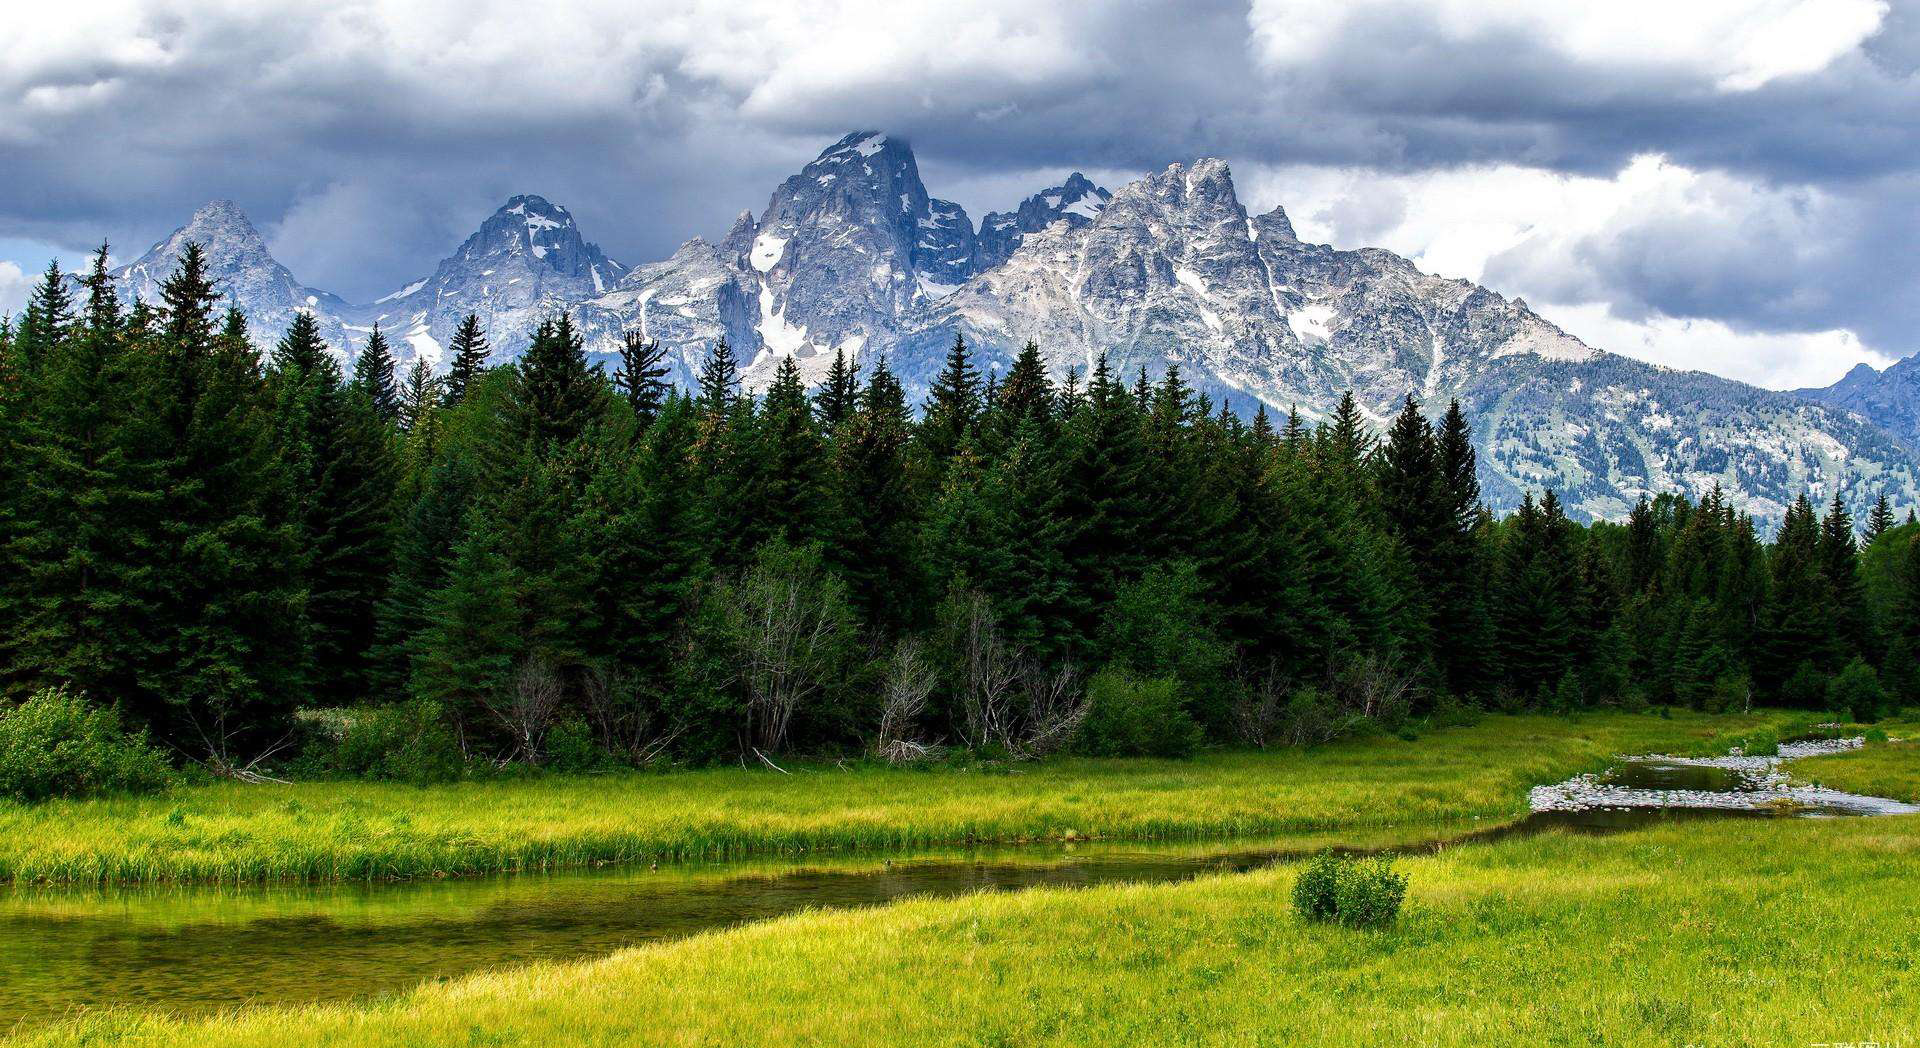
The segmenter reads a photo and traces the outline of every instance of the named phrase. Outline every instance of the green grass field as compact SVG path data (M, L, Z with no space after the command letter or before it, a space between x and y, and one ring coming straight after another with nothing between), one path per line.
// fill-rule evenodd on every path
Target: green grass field
M1913 1045L1920 1029L1920 818L1865 820L1691 821L1602 838L1556 834L1458 848L1400 863L1413 881L1407 910L1395 926L1371 933L1300 924L1286 904L1291 868L1163 886L1124 886L913 902L871 911L808 914L571 965L538 965L425 988L372 1006L250 1011L211 1021L178 1023L131 1015L99 1015L22 1035L20 1046L118 1044L163 1046L690 1045L1559 1045L1730 1046L1862 1043Z
M1897 741L1868 743L1864 748L1846 753L1803 760L1793 764L1793 773L1796 777L1850 792L1920 804L1920 721L1909 717L1873 725Z
M741 769L477 782L435 787L350 782L182 787L157 797L0 806L0 880L66 882L365 880L676 859L867 850L968 843L1085 838L1159 839L1264 835L1285 831L1510 816L1524 811L1526 787L1601 765L1620 752L1721 749L1740 734L1762 729L1786 733L1804 719L1774 713L1722 718L1676 712L1670 720L1647 714L1586 715L1579 719L1491 716L1476 725L1434 731L1414 742L1381 735L1306 752L1212 753L1190 761L1064 759L1003 769L795 766L792 775Z

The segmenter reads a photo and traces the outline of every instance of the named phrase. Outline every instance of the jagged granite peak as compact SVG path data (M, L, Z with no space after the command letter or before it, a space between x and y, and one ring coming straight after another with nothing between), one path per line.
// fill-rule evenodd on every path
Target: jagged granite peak
M1095 185L1079 172L1073 172L1062 185L1044 190L1025 199L1014 212L991 212L983 218L977 239L976 270L983 270L1004 262L1028 234L1036 233L1059 221L1078 227L1091 221L1113 196L1109 191Z
M1830 387L1796 390L1797 395L1852 413L1885 430L1905 443L1909 448L1920 449L1920 359L1908 357L1895 362L1884 370L1877 370L1864 363L1857 365Z
M396 355L404 367L416 358L443 368L446 345L467 313L478 315L497 357L504 359L519 354L542 319L613 288L629 271L583 237L570 211L535 194L514 195L482 223L432 274L355 311L354 322L346 326L356 350L376 322L394 333Z
M187 223L156 244L136 260L113 271L117 291L124 301L138 300L158 305L162 283L172 274L187 243L197 243L203 250L209 277L228 303L236 305L247 315L251 338L263 351L273 345L300 311L313 314L330 346L345 359L345 332L342 319L353 308L335 295L304 286L271 253L265 241L242 210L231 200L217 199L196 210Z
M1830 389L1780 395L1702 373L1675 371L1594 350L1536 314L1524 303L1466 281L1429 275L1393 252L1303 243L1281 208L1249 216L1223 160L1175 164L1109 194L1080 179L1043 193L1010 253L996 262L996 221L975 234L960 208L929 196L907 144L872 131L845 136L775 190L761 214L743 213L720 241L688 240L670 258L625 272L581 237L565 210L536 197L513 198L430 277L363 308L301 286L277 263L237 208L216 203L120 274L126 293L152 299L185 239L201 240L221 284L252 317L256 341L268 346L296 311L312 310L337 346L381 321L408 354L434 360L464 313L479 313L502 361L518 354L537 321L569 309L592 352L609 361L628 331L666 345L673 379L690 387L715 339L734 344L750 388L764 388L781 356L794 356L809 382L822 377L835 349L888 356L914 396L922 395L956 333L973 342L983 366L1004 368L1027 339L1037 342L1055 375L1087 370L1102 352L1116 370L1158 377L1176 362L1192 385L1245 416L1257 402L1323 419L1348 388L1382 428L1409 393L1438 415L1449 398L1462 402L1480 448L1484 492L1491 506L1510 509L1526 490L1555 487L1575 514L1621 518L1641 495L1677 490L1698 498L1717 484L1764 522L1776 521L1794 495L1841 496L1861 510L1880 494L1916 502L1916 462L1912 442L1920 403L1920 366L1906 360L1882 373L1858 370Z
M985 366L1005 368L1026 340L1037 342L1055 375L1089 370L1099 353L1126 376L1143 367L1154 377L1176 362L1192 385L1246 414L1256 402L1322 419L1348 388L1382 429L1409 393L1438 413L1448 399L1460 399L1479 440L1486 497L1497 508L1517 505L1523 491L1554 487L1578 515L1619 518L1644 494L1678 490L1698 498L1718 483L1763 521L1776 520L1801 489L1864 504L1883 490L1910 499L1917 488L1913 456L1877 428L1839 412L1702 373L1673 371L1592 349L1526 307L1467 281L1428 275L1400 256L1376 248L1347 251L1300 242L1282 210L1250 218L1238 200L1225 162L1205 159L1171 167L1118 190L1098 215L1082 226L1059 223L1027 236L1009 258L921 314L889 351L913 391L923 391L956 333L975 344Z
M693 374L715 338L725 333L743 364L747 387L764 388L782 357L793 357L810 382L823 377L836 349L857 357L869 346L892 340L903 319L963 284L974 272L975 235L967 214L959 205L929 197L908 144L877 132L863 130L844 136L776 188L758 218L744 212L716 248L692 241L666 262L634 271L615 289L582 307L583 325L598 333L595 351L610 354L620 330L642 330L670 345L681 371Z

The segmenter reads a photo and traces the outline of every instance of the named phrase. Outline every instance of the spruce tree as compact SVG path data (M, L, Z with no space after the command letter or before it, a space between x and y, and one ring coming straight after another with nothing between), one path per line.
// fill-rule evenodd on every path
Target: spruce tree
M582 339L565 313L541 322L523 356L513 365L509 393L499 418L501 433L508 442L525 447L527 455L548 459L579 441L603 410L603 381L597 371L588 367Z
M388 425L397 425L400 418L401 400L396 381L396 365L388 342L376 321L366 345L355 362L353 385L367 397L379 419Z
M877 361L856 409L834 442L834 475L845 526L834 552L862 618L878 631L889 635L921 622L927 607L927 563L917 544L923 505L907 460L913 428L903 389L883 358Z
M76 319L67 278L61 271L56 260L48 264L41 280L30 294L27 305L13 334L13 351L17 367L25 374L33 373L59 342L68 336Z
M1851 516L1840 496L1836 493L1821 524L1819 547L1821 570L1834 603L1835 626L1845 653L1848 657L1874 651L1864 583L1859 570L1857 542Z
M1804 663L1828 672L1838 669L1841 662L1833 593L1821 553L1821 530L1811 504L1803 493L1786 511L1771 553L1769 600L1763 628L1762 658L1758 667L1765 688L1777 691Z
M312 658L311 685L316 703L337 706L396 696L378 690L394 682L378 673L378 612L390 575L396 459L391 437L364 388L345 386L310 314L300 313L271 353L276 455L287 474L286 504L291 506L306 593L306 642ZM412 391L428 402L434 397L431 387Z
M729 414L740 395L740 381L736 359L725 337L717 340L703 365L699 380L699 398L703 408L703 414L709 417L723 417Z
M486 368L491 350L476 314L468 313L456 329L450 344L451 362L445 385L446 406L456 406L465 400L474 383Z
M1869 515L1865 530L1866 542L1870 545L1895 524L1895 519L1887 496L1883 492L1877 499Z
M95 256L83 322L67 327L65 336L42 348L2 470L18 470L19 486L7 489L6 530L0 534L0 560L9 568L0 586L0 614L12 620L0 634L0 673L22 694L44 686L67 685L101 703L133 693L142 656L147 650L146 625L161 597L147 584L160 535L150 526L149 504L162 484L152 456L139 443L140 348L127 342L103 247Z
M272 419L261 384L258 356L238 333L216 334L213 307L218 298L197 245L189 244L162 289L165 319L159 331L160 382L154 392L161 432L170 432L173 441L161 498L154 505L173 543L159 561L168 600L153 625L150 662L140 669L141 713L167 737L218 762L249 759L273 744L306 685L307 652L302 626L304 609L296 531L279 505L285 485L272 452Z
M829 434L835 433L857 408L860 389L858 365L848 361L842 348L836 346L834 358L826 378L817 395L816 407L821 424Z
M399 392L399 408L398 421L401 432L410 433L426 422L428 415L438 407L442 396L440 389L441 383L424 359L416 359L408 371L406 379Z
M670 386L663 378L670 372L664 361L667 352L657 340L647 340L637 332L627 332L623 336L620 352L621 362L613 377L614 386L622 395L643 429L652 423L657 416Z
M749 546L757 546L770 538L780 538L797 547L825 540L837 532L827 482L827 447L809 403L795 360L789 356L781 358L773 381L754 420L748 495L756 506L755 527L744 539Z
M962 336L956 335L942 369L929 387L924 416L918 431L920 443L929 461L941 468L972 433L981 407L979 373L972 364L969 350Z

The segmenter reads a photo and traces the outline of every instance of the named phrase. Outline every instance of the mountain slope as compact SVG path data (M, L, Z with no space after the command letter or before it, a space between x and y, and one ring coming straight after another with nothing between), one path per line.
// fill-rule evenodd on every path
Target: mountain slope
M534 328L542 319L607 290L627 274L627 268L584 239L567 209L534 195L513 196L429 276L368 306L354 308L349 330L357 347L375 322L394 332L403 361L418 357L441 367L444 347L468 312L479 316L497 356L507 359L524 349Z
M500 360L517 355L540 318L568 309L597 358L610 361L626 331L663 342L673 380L689 387L718 338L733 344L749 389L764 388L781 357L795 358L809 382L821 378L836 348L864 360L885 354L915 397L923 392L956 334L970 339L984 366L1004 368L1025 341L1036 341L1055 376L1088 369L1102 352L1118 372L1160 374L1176 363L1194 386L1244 415L1257 403L1322 418L1348 389L1382 426L1410 393L1436 412L1457 397L1475 426L1488 502L1510 508L1525 490L1554 486L1575 513L1619 518L1642 495L1674 490L1698 497L1718 483L1766 522L1802 490L1862 506L1881 494L1916 502L1915 453L1873 422L1912 442L1920 429L1920 366L1907 361L1877 376L1858 372L1831 389L1786 396L1697 372L1677 372L1599 351L1568 335L1518 301L1465 281L1433 276L1383 249L1341 250L1300 241L1282 209L1250 216L1238 199L1228 165L1216 158L1171 166L1109 194L1078 175L972 227L962 207L930 196L907 144L871 131L845 136L776 188L759 216L744 211L720 241L689 240L667 259L627 270L584 239L565 209L533 195L512 198L430 276L375 303L357 307L297 283L233 205L217 202L120 274L124 291L151 299L185 239L203 242L221 284L251 316L256 342L269 346L297 310L313 310L334 346L356 348L376 321L393 331L400 354L438 362L455 324L469 311L481 315Z
M611 292L583 304L584 325L599 336L595 349L611 351L615 330L643 330L674 348L678 373L695 374L713 339L725 333L742 363L749 388L765 387L780 357L793 357L811 382L822 378L836 348L852 354L893 341L904 319L956 289L975 272L975 233L963 207L929 197L907 144L875 132L854 132L841 139L776 189L758 219L745 213L716 248L692 240L665 263L638 269Z
M264 349L274 344L297 312L313 312L328 345L345 359L347 338L344 322L355 309L339 297L301 285L271 254L263 239L243 212L230 200L215 200L199 208L187 222L134 261L112 272L121 300L159 304L161 286L177 265L179 255L189 241L201 245L212 281L229 303L238 305L247 316L253 341Z
M1525 307L1470 282L1425 275L1404 258L1377 249L1343 251L1299 241L1282 211L1253 218L1239 204L1226 163L1211 159L1172 167L1119 190L1093 220L1077 228L1061 223L1028 236L1012 255L924 313L891 349L911 389L923 390L956 333L977 345L989 366L1004 367L1028 339L1038 344L1055 374L1087 369L1103 350L1117 371L1157 374L1175 362L1194 386L1247 412L1253 401L1323 417L1348 388L1371 417L1384 424L1409 392L1437 408L1458 397L1475 425L1489 502L1511 507L1525 490L1554 486L1575 513L1618 518L1642 495L1673 489L1699 497L1717 483L1738 494L1755 515L1773 520L1802 488L1862 503L1883 490L1910 498L1917 488L1911 455L1876 428L1822 407L1706 374L1671 371L1590 348Z
M1883 371L1877 371L1865 363L1857 365L1837 383L1826 388L1796 390L1797 395L1858 415L1905 442L1909 448L1920 449L1920 358L1908 357L1894 363Z

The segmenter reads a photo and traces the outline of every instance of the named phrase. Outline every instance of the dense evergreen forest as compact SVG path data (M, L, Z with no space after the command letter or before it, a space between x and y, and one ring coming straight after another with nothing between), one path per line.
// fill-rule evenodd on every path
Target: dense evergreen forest
M348 376L303 316L263 361L190 247L156 303L117 302L103 249L83 282L50 270L22 315L0 329L0 680L8 702L56 688L119 712L183 758L232 769L313 751L326 770L380 773L390 759L486 764L772 760L781 753L868 753L904 761L955 749L1020 758L1058 751L1179 754L1201 745L1315 743L1369 719L1386 724L1463 709L1796 705L1872 717L1920 689L1920 525L1898 526L1883 499L1859 532L1845 505L1797 502L1770 543L1722 496L1644 500L1625 524L1571 522L1550 490L1499 520L1480 505L1472 437L1456 403L1431 421L1411 396L1383 435L1372 431L1349 398L1323 423L1239 417L1185 387L1177 370L1123 377L1104 365L1054 384L1031 346L1006 375L981 377L958 342L924 405L909 405L885 360L845 362L811 395L790 358L763 396L743 395L730 348L716 344L695 392L667 388L658 348L631 336L613 375L589 365L567 316L542 324L522 360L489 368L486 335L471 317L449 348L450 372L401 374L378 331Z

